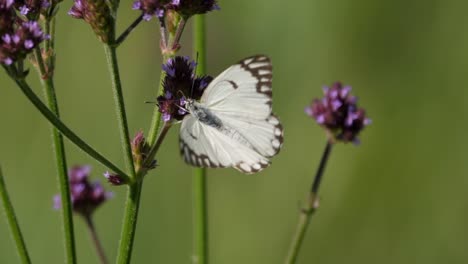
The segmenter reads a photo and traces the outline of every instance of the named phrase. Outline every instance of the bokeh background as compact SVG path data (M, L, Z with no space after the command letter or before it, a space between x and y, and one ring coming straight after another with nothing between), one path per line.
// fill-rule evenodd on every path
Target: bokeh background
M219 0L222 10L208 14L208 70L213 76L242 58L259 53L270 55L274 66L274 111L280 116L285 128L285 143L282 151L264 172L251 176L243 175L232 169L210 170L208 182L210 263L233 264L283 263L298 217L300 202L304 200L325 143L325 133L302 111L312 98L321 96L321 86L340 80L351 86L374 123L361 134L361 146L338 145L333 150L321 189L321 206L309 228L298 263L468 263L468 225L468 133L468 96L466 87L468 68L468 1L412 0L377 1L373 0L283 1ZM0 75L0 159L12 199L34 263L64 263L59 213L52 209L52 196L58 192L48 125L2 71ZM79 134L113 161L123 165L108 73L102 47L86 24L65 15L72 1L65 1L61 8L58 27L56 84L63 120ZM184 164L178 153L177 127L163 144L158 160L161 166L146 177L132 263L191 263L192 241L192 169ZM153 107L142 102L154 99L161 65L156 20L141 25L118 50L131 133L148 129ZM96 224L110 259L115 260L122 221L125 188L107 186L116 196L95 213ZM79 263L98 263L83 222L75 217ZM102 181L105 169L67 141L69 164L92 164L94 179ZM0 263L18 263L3 216L0 222ZM122 1L119 26L121 30L139 14L131 8L131 1ZM184 35L182 54L191 55L191 22ZM36 92L43 93L33 71L29 78Z

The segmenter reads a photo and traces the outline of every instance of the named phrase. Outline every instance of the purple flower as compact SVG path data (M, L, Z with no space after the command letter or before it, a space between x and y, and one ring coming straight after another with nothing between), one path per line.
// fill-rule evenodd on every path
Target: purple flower
M10 65L15 61L24 59L28 53L29 53L38 45L43 41L49 37L43 33L39 25L36 21L28 21L18 25L16 29L12 32L1 35L0 40L0 62L6 65Z
M318 124L325 128L332 140L336 140L346 142L360 143L357 137L363 128L371 123L371 120L367 117L364 109L357 106L357 99L349 93L351 92L351 86L342 86L342 83L337 82L330 87L324 87L323 89L325 97L321 99L314 99L311 104L311 105L305 108L306 114L314 118Z
M50 0L16 0L15 3L15 7L17 8L21 15L26 16L31 20L37 20L37 19L41 13L45 14L47 10L50 6L51 5Z
M212 77L208 76L196 77L194 72L196 64L187 57L178 56L170 59L162 67L166 74L163 83L164 92L163 95L157 98L159 110L162 114L164 122L168 122L172 120L181 120L187 113L185 106L187 98L195 99L196 100L200 99L204 90L212 80Z
M74 4L68 13L71 16L78 19L82 19L90 25L95 33L102 42L107 43L110 41L110 38L113 33L113 19L110 8L106 3L106 1L100 0L74 0Z
M150 19L154 16L161 18L164 16L165 6L167 3L168 5L169 0L135 0L132 7L135 10L141 10L143 13L143 19L147 21L152 20Z
M108 181L110 183L113 185L117 186L121 185L126 184L126 181L121 177L117 174L113 174L107 171L107 172L104 173L104 176Z
M17 19L18 19L15 11L13 7L14 1L12 0L0 0L0 35L4 35L6 33L10 33L14 30L14 26Z
M220 9L218 5L216 0L172 0L170 4L168 5L167 9L171 9L176 11L178 13L185 19L187 19L192 16L198 14L203 14L211 11Z
M73 166L69 171L69 179L72 205L75 212L83 216L88 217L103 203L114 195L110 192L106 192L103 187L99 182L89 182L88 178L91 170L90 166ZM53 201L54 199L54 209L60 209L61 205L61 200L59 195L55 195Z

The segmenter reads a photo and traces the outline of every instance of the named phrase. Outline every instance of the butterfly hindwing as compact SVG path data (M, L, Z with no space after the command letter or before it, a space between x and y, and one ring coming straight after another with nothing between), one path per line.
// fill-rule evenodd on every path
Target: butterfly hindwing
M185 161L193 166L202 167L218 168L229 167L234 167L244 173L253 173L261 170L269 165L269 160L247 146L240 143L228 135L212 127L202 123L192 116L189 115L184 118L181 129L180 138L180 145L181 153Z

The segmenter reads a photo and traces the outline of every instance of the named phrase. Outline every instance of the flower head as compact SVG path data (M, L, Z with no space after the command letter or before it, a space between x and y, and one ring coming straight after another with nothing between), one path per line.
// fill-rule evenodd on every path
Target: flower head
M185 20L192 16L198 14L203 14L211 11L220 9L218 5L216 0L172 0L170 4L168 5L168 9L174 10L180 14Z
M73 166L69 171L69 181L70 185L71 199L73 210L83 216L88 217L104 202L108 199L112 197L112 192L105 192L104 188L99 182L95 182L91 183L88 179L91 169L89 166ZM54 196L54 209L60 209L61 200L59 195Z
M337 82L330 87L324 87L324 97L321 99L315 99L310 106L306 107L305 112L310 116L314 118L318 124L325 128L332 140L336 140L346 142L350 142L359 143L357 136L364 127L371 123L371 120L366 117L365 109L357 107L357 98L350 94L351 90L351 86L343 86L341 83Z
M139 131L131 142L131 146L133 158L135 164L135 168L138 172L141 169L147 170L156 168L156 160L153 160L149 165L145 163L147 157L148 157L150 150L150 146L147 142L142 131Z
M133 4L133 9L136 10L141 10L143 13L143 19L147 21L148 21L154 16L161 18L164 16L165 11L165 7L169 2L169 0L135 0Z
M107 171L107 172L104 173L104 176L108 181L110 183L113 185L117 186L121 185L126 184L126 182L120 175L111 173Z
M170 59L163 66L163 70L167 73L163 81L163 95L157 98L159 109L163 116L163 120L166 122L173 120L181 120L187 113L184 108L187 100L187 96L196 100L200 99L204 89L205 89L212 80L212 77L208 76L196 77L194 72L196 63L187 57L178 56Z
M36 46L48 37L48 36L43 33L39 25L36 21L27 21L29 22L24 22L19 26L16 29L13 33L6 33L0 36L0 62L6 65L10 65L14 62L25 58L27 54L31 52Z
M82 19L90 25L95 33L102 42L108 43L113 32L112 22L113 20L109 6L106 3L106 1L100 0L74 0L74 4L68 13L71 16L78 19Z

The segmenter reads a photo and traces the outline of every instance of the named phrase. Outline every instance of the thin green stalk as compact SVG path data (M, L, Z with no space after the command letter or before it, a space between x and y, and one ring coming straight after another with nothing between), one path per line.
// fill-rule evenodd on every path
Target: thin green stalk
M120 176L126 181L129 181L129 176L101 154L95 150L89 145L85 142L69 128L58 118L47 107L37 96L32 90L25 80L16 78L13 75L12 78L24 94L28 99L45 118L51 123L66 137L78 147L90 156Z
M73 224L73 215L71 203L69 181L67 171L67 167L65 149L62 135L55 127L51 125L52 143L54 154L61 198L61 205L62 223L65 239L65 245L66 263L76 263L76 254L74 233ZM55 92L54 83L49 74L48 74L43 61L40 49L36 47L35 52L36 60L38 64L40 76L47 76L45 79L41 77L41 81L47 103L49 108L58 119L59 117L59 110Z
M320 185L324 170L330 154L332 147L332 143L328 141L327 142L318 168L312 185L311 190L308 195L308 199L306 205L301 211L295 234L293 238L287 258L285 264L292 264L296 263L306 232L312 217L318 207L318 193Z
M194 245L193 262L199 264L204 264L208 263L207 228L207 215L206 186L206 168L196 168L193 180L194 220ZM194 52L198 54L197 75L203 75L206 73L206 67L205 24L205 19L204 15L197 15L194 19Z
M118 253L117 263L121 264L125 264L130 263L137 221L139 205L143 180L143 175L144 171L140 171L137 175L137 181L133 182L128 186L127 199L124 218L123 226L119 248ZM147 159L144 163L146 164L153 159L160 147L171 126L170 122L165 124L156 142L150 152Z
M157 138L157 137L162 125L161 114L159 111L158 107L154 107L151 123L151 126L149 130L147 139L150 146L153 146ZM163 84L166 73L164 70L161 70L159 86L157 91L156 98L160 96L163 92ZM163 63L167 63L166 62L169 58L168 56L164 55L163 56Z
M130 263L131 259L133 245L140 202L143 180L139 180L129 184L127 192L127 196L125 210L123 225L117 259L117 263L122 264L126 264Z
M22 263L27 264L31 263L31 262L24 240L12 205L6 188L4 180L1 165L0 168L0 196L4 208L5 214L11 233L11 235L15 243L18 255Z
M112 81L113 94L116 107L116 111L118 119L121 141L122 147L123 145L124 158L128 174L135 180L135 171L130 143L130 139L127 120L122 89L118 64L116 51L116 47L113 47L105 44L104 47L105 52Z

